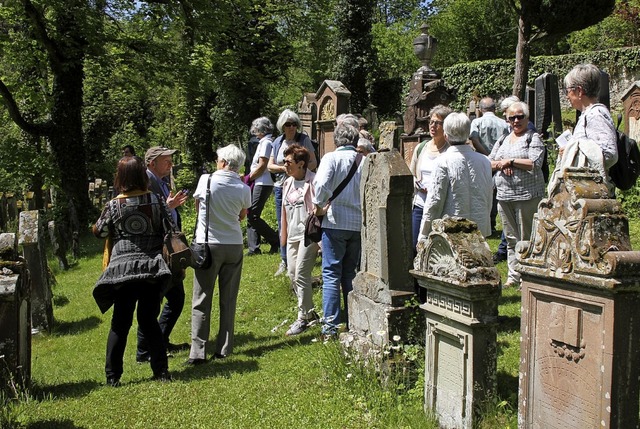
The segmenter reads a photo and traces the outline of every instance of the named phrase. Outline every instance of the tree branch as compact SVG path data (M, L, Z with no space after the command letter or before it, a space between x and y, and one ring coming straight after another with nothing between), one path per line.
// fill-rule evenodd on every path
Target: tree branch
M6 86L2 79L0 79L0 94L11 118L22 130L29 134L36 136L46 136L48 133L49 124L35 124L27 121L22 114L12 94Z
M52 67L56 69L60 69L63 61L63 57L56 44L49 36L47 33L46 26L43 16L36 8L30 0L23 0L25 12L27 16L33 25L36 39L42 44L48 54Z

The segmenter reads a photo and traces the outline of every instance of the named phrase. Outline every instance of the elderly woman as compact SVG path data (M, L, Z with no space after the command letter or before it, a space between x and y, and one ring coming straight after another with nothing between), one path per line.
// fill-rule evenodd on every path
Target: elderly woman
M595 142L602 150L605 171L617 162L618 156L615 127L608 108L603 104L598 102L598 94L600 90L600 70L594 64L581 64L574 67L564 78L564 84L566 95L572 106L581 113L574 129L571 141L579 139L589 139ZM560 156L565 152L561 147Z
M337 336L339 324L341 323L341 288L344 301L344 314L347 315L347 295L352 289L352 284L360 258L361 244L362 210L360 200L360 184L362 164L362 156L356 153L356 145L359 137L357 119L354 126L352 118L348 117L339 122L334 131L334 140L337 147L335 151L325 154L316 175L314 182L315 195L313 199L317 215L324 215L322 223L322 241L323 313L322 335L327 339ZM329 200L338 187L348 176L351 169L355 165L356 169L354 174L340 193L329 204ZM348 322L346 315L344 321Z
M446 140L450 146L443 154L436 159L424 207L420 239L425 238L430 233L432 222L445 216L459 216L476 222L479 230L485 237L491 235L490 215L492 197L491 164L486 156L474 151L473 147L467 143L470 132L471 122L465 113L451 113L446 117L442 126Z
M498 208L503 224L503 231L506 237L507 245L508 279L503 287L520 286L520 275L515 269L516 261L515 246L518 241L530 238L533 218L537 210L538 203L544 195L545 184L541 168L544 156L544 145L539 135L532 131L527 129L529 121L529 110L527 104L522 102L513 102L506 111L506 117L512 129L511 133L495 144L490 155L492 169L496 172L494 178Z
M314 195L313 182L315 174L307 168L310 157L310 151L294 143L286 149L284 161L288 176L283 185L283 195L281 239L282 246L287 246L288 273L298 300L298 314L297 319L290 327L286 334L288 336L298 335L308 328L311 322L315 322L319 318L314 310L312 295L312 273L319 247L317 243L311 242L306 246L304 237L305 223L307 216L315 210L312 200Z
M250 172L248 177L249 183L253 183L251 205L248 211L247 218L248 224L247 228L248 256L256 255L261 253L260 246L260 238L263 237L271 246L270 253L274 253L278 251L279 247L279 242L278 233L261 218L262 211L273 189L273 181L267 168L272 149L272 140L271 135L273 128L271 121L265 117L260 117L253 121L250 131L255 136L260 139L250 167Z
M443 126L444 120L452 111L450 108L442 105L437 105L432 108L429 113L430 118L429 127L429 133L432 140L425 140L418 145L413 152L410 164L410 170L414 177L414 192L412 218L413 250L416 248L423 214L424 203L426 199L428 187L431 183L431 176L435 163L436 158L446 151L449 146L445 138Z
M206 348L209 338L211 309L214 286L217 278L219 286L219 328L215 346L214 358L223 358L232 353L234 342L234 325L237 299L243 262L243 240L240 222L245 216L251 201L251 193L249 188L240 178L237 172L244 162L245 155L236 145L229 145L218 150L217 170L210 175L201 176L194 195L198 215L195 240L198 244L207 242L212 258L212 265L207 269L195 270L193 289L192 310L192 342L188 365L198 365L206 362ZM205 204L207 193L209 194L209 217Z
M159 197L148 190L148 178L143 160L136 156L126 156L119 160L114 186L119 195L107 203L92 230L96 236L110 239L113 246L108 265L95 285L93 295L101 311L105 313L110 307L114 307L107 345L105 371L108 386L118 387L123 371L123 358L129 332L137 306L137 323L147 340L151 366L155 380L170 381L165 344L157 318L164 290L168 287L171 273L162 257L163 237L174 225L167 206Z
M280 115L276 124L278 129L282 134L274 140L272 147L273 147L268 165L268 171L275 174L274 188L276 211L276 215L279 232L281 229L282 186L286 177L286 168L284 164L284 151L290 145L296 143L306 148L310 153L310 159L308 165L308 169L315 171L317 164L314 148L308 136L298 131L303 127L297 114L291 110L285 109ZM281 262L275 276L285 274L287 270L286 246L280 247Z

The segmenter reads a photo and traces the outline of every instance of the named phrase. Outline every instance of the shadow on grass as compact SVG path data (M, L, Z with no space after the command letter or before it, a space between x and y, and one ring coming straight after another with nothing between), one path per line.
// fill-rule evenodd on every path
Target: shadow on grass
M227 378L234 374L241 374L251 372L259 371L259 366L257 360L236 360L231 357L223 359L209 360L203 364L195 366L182 366L183 369L178 371L176 370L172 371L173 380L179 380L188 381L192 380L219 377Z
M24 428L29 429L83 429L87 427L83 426L78 426L73 423L73 421L66 419L54 419L50 420L46 420L30 423Z
M99 326L101 322L100 318L96 316L90 316L81 320L70 322L56 322L53 334L57 336L75 335L85 331L91 330Z
M290 343L290 337L284 336L284 329L282 333L271 335L273 336L268 336L257 338L252 334L242 334L236 335L236 344L242 346L239 353L250 357L260 357L270 351L276 350L289 345Z
M85 380L83 381L71 382L45 386L39 386L35 392L35 396L39 398L47 398L52 397L56 399L65 398L75 398L84 396L90 392L102 386L99 382L92 380Z
M498 316L498 332L508 332L519 331L521 326L521 318L518 316Z
M54 295L53 298L53 305L56 307L62 307L68 304L70 301L66 296L60 295Z
M517 410L518 404L518 377L507 373L503 371L498 371L497 376L497 392L499 397L508 402L512 409Z
M500 296L499 301L499 305L506 305L516 303L520 303L521 301L521 296L519 295L504 295L504 294Z

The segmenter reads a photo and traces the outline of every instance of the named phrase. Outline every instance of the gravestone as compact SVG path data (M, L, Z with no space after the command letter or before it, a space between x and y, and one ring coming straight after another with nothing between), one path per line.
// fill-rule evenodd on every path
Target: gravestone
M553 123L554 127L554 131L558 136L562 131L562 123L560 101L558 87L558 79L556 75L549 73L544 73L535 79L535 112L533 117L536 128L544 139L549 138L549 126Z
M393 121L385 121L380 124L379 129L380 130L378 147L380 151L381 150L390 151L394 149L399 149L398 128L397 124Z
M52 293L50 284L45 245L45 234L44 227L40 221L39 212L35 211L25 211L20 213L19 234L19 243L23 249L23 255L30 273L31 319L32 329L36 332L42 330L50 332L53 325L53 314Z
M7 226L8 218L8 214L6 198L5 192L0 192L0 230L6 230Z
M18 260L16 234L0 233L0 391L7 389L10 384L27 385L30 379L31 367L31 336L28 273L24 262ZM3 392L12 396L14 392Z
M640 143L640 81L635 81L630 87L626 89L621 98L623 103L624 115L625 120L624 127L624 132L631 138Z
M397 150L382 152L367 155L362 172L361 188L362 214L363 218L361 268L353 282L353 290L348 296L349 328L357 349L365 353L369 350L379 351L389 344L389 339L399 335L406 342L413 309L404 304L414 296L413 279L409 273L412 263L413 251L411 247L411 209L413 190L412 175Z
M317 135L316 125L317 115L317 107L315 103L315 93L304 93L302 99L298 104L298 113L302 126L302 131L308 135L312 141L317 141Z
M349 101L351 93L340 81L330 80L325 80L317 91L315 96L318 118L317 122L318 142L320 157L324 156L325 153L331 152L336 149L333 136L333 132L335 127L335 120L338 115L349 112Z
M518 428L638 428L640 361L640 319L637 315L640 304L640 252L631 251L628 222L619 202L610 198L607 187L598 171L582 167L570 167L564 170L561 179L550 183L549 197L541 201L534 217L531 239L517 244L518 269L522 275L522 302L518 421Z
M441 427L472 429L478 423L480 406L492 398L496 389L498 300L500 296L500 274L493 265L491 250L474 222L463 218L446 216L433 222L433 230L426 240L421 240L417 247L418 252L411 272L420 286L426 289L426 302L420 306L426 315L425 374L425 411L436 414Z

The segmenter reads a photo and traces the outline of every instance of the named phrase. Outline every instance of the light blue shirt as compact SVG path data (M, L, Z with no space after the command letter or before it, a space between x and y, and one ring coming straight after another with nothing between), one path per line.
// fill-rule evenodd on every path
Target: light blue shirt
M357 154L354 146L343 146L323 156L315 177L314 184L315 195L312 200L314 204L320 207L324 207L334 191L346 177L353 164ZM361 231L362 223L362 215L360 191L361 172L363 163L361 162L355 174L337 198L331 202L328 212L323 218L322 227L329 229L336 229L352 231Z
M470 138L477 137L485 148L488 154L491 152L496 141L503 135L508 133L508 126L504 119L499 118L492 112L483 112L482 116L473 120L471 123L471 129Z

